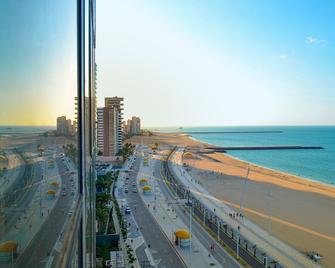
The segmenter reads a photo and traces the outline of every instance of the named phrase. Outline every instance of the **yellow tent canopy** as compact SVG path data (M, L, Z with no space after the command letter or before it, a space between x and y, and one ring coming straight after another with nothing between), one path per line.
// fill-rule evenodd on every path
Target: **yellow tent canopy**
M192 153L188 152L185 152L184 155L184 157L192 157L193 156Z
M180 230L176 230L175 233L174 233L177 238L184 239L189 239L191 236L189 231L185 229L178 229Z
M56 193L56 191L54 190L49 190L48 189L47 194L51 195L55 195Z
M151 187L149 186L145 186L141 188L144 190L151 190Z
M55 186L59 186L59 182L55 181L54 181L50 183L50 185Z
M0 244L0 252L11 252L16 250L18 246L18 243L14 241L6 241Z
M138 181L141 182L148 182L148 179L144 178L142 178Z

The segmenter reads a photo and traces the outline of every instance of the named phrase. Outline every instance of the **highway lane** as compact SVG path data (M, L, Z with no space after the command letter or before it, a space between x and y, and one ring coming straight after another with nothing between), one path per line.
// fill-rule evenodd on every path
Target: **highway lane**
M6 196L3 203L5 207L5 222L1 231L0 236L5 235L13 226L17 221L19 217L24 216L24 212L26 211L27 207L31 202L38 187L37 185L27 188L27 185L39 181L41 177L41 166L37 163L27 163L24 159L24 173L20 175L7 191Z
M192 222L192 232L195 236L205 248L210 249L210 245L215 245L215 250L210 253L223 267L237 268L241 267L238 262L229 255L217 242L212 236L208 234L208 233L197 221L193 219ZM170 190L164 182L161 173L163 162L159 160L151 160L154 161L154 170L153 174L158 180L161 190L163 194L166 198L171 200L175 198L172 194ZM187 225L189 225L189 214L184 212L184 209L181 208L181 205L172 205L179 218Z
M62 181L62 187L65 186L67 194L64 196L60 196L55 206L49 215L43 215L48 217L40 229L22 255L21 254L15 263L13 267L23 268L32 267L36 268L40 268L45 267L49 256L57 240L63 226L68 216L69 218L68 211L70 210L72 203L74 197L71 194L71 188L70 175L67 169L62 161L58 157L57 162Z
M174 268L184 268L186 267L184 263L176 252L173 245L163 232L160 227L151 214L148 210L145 204L141 198L138 193L134 193L131 191L132 187L129 187L129 193L125 195L127 195L128 204L130 205L133 215L141 231L148 246L150 245L151 251L154 258L158 263L157 267ZM135 162L133 168L133 172L129 173L130 182L136 181L136 175L139 169L140 162L139 157ZM136 205L136 213L134 213L135 209Z

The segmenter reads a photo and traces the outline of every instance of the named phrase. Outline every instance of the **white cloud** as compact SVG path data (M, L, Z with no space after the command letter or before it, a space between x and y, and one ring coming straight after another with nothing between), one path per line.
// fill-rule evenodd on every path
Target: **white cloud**
M321 39L316 38L312 36L310 36L306 38L306 43L312 45L324 45L328 43L327 40Z

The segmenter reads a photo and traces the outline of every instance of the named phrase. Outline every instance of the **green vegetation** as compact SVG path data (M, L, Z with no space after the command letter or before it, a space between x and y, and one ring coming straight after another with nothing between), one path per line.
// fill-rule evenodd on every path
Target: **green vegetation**
M130 143L125 143L123 146L123 147L120 153L123 157L124 161L130 156L134 154L135 145L134 145Z
M135 260L136 260L135 255L131 246L127 244L126 246L127 250L128 259L130 264L133 264Z
M111 188L113 181L114 183L115 177L111 172L110 172L105 175L100 177L99 177L96 183L96 186L102 188L103 192L97 195L96 198L96 218L98 222L98 234L102 234L105 232L107 223L108 221L107 233L115 233L115 229L113 220L112 215L108 206L108 205L112 199L111 194L110 196L109 189Z
M73 160L76 164L77 163L78 157L78 151L76 146L74 145L76 144L69 143L71 144L67 144L63 146L64 151L66 156Z

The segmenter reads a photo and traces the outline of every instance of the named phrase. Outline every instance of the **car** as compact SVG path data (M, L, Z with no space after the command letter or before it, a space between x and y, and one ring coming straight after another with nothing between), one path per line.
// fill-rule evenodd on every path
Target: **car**
M71 216L72 216L73 212L72 210L69 210L68 215Z
M66 194L65 190L64 192L63 190L61 193L62 196L65 196Z
M126 187L124 191L126 193L128 193L128 189Z
M137 188L135 188L131 191L134 193L137 193L138 192Z
M132 186L136 186L136 182L134 182L133 181Z
M70 193L73 195L75 195L75 192L73 191Z
M125 210L125 214L130 214L131 212L131 210L129 206L127 206Z

